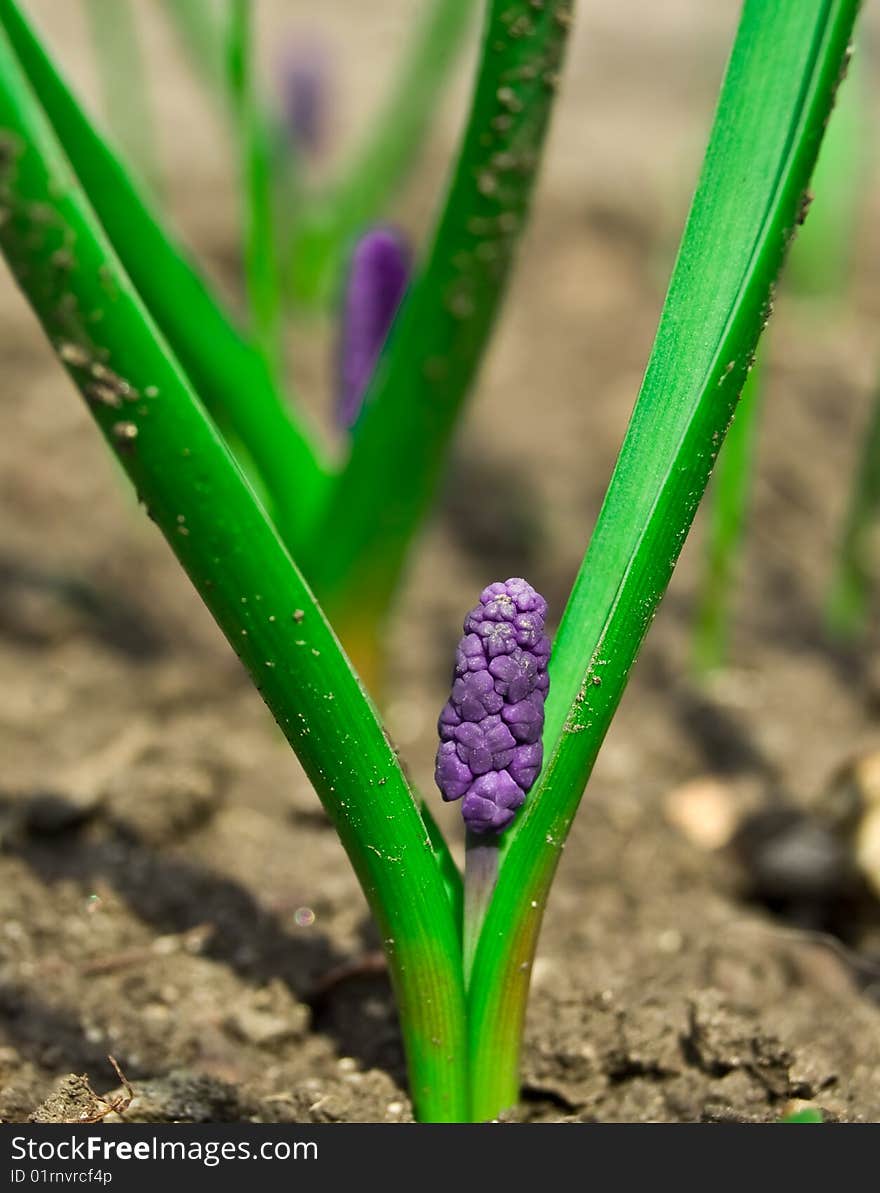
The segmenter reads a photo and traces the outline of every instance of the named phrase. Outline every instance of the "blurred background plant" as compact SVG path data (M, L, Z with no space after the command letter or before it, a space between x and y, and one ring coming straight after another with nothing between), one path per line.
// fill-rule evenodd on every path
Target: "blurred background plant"
M465 35L474 24L472 6L462 0L432 0L416 23L397 79L342 179L310 195L293 126L299 121L314 145L328 99L318 57L307 79L302 61L284 60L283 93L268 106L255 61L258 7L249 0L185 0L167 12L193 63L228 111L238 156L243 227L242 256L249 317L248 343L235 343L232 328L223 329L227 353L259 387L260 409L226 383L205 398L238 449L248 472L333 617L334 624L374 690L379 690L383 668L381 637L413 539L438 489L453 429L472 384L497 313L527 212L555 87L567 22L551 20L552 36L532 36L546 21L511 10L492 18L500 52L483 57L458 156L426 251L418 253L400 328L387 354L382 350L405 290L398 284L360 369L358 414L333 463L284 393L283 320L288 294L288 246L294 300L334 302L344 326L339 353L363 352L350 336L362 286L357 277L344 297L344 277L358 274L358 253L417 161ZM121 182L112 149L85 132L101 160L102 186L115 175L113 206L135 208L174 273L190 272L159 220L147 212L130 177ZM93 11L96 55L111 82L139 53L130 18L104 21ZM220 346L199 341L182 306L163 300L180 353L199 376L211 369L204 356L222 357ZM138 127L146 144L149 116L142 87L139 107L117 115L131 144ZM186 279L215 328L225 316L195 275ZM127 232L117 224L116 247L125 260ZM336 367L341 378L350 375L353 363L341 358ZM513 28L513 20L529 22L528 38ZM214 370L229 373L228 365L218 359ZM68 94L60 102L69 109L76 101ZM431 394L414 402L419 386Z
M846 317L851 305L854 254L868 180L872 172L870 108L862 58L858 54L848 69L848 83L833 111L803 212L804 225L794 242L779 293L791 297L804 335L819 321ZM763 342L719 459L710 492L704 568L695 614L694 655L697 671L705 677L731 661L729 640L736 609L744 543L749 531L749 511L758 450L763 442L760 425L762 403L772 399L773 337L772 330ZM869 538L880 500L880 413L874 413L864 435L861 458L853 467L848 513L828 567L833 573L826 613L831 634L850 638L864 631L877 562L870 562Z

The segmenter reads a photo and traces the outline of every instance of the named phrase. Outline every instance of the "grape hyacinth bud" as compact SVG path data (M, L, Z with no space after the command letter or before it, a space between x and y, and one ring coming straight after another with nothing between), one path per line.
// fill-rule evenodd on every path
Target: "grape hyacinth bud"
M410 268L410 255L405 239L397 230L387 227L375 227L364 234L355 245L345 287L338 358L338 383L337 422L340 427L350 429L357 422L371 377L408 283Z
M283 51L278 68L278 88L284 128L290 143L297 152L309 158L319 155L326 141L328 74L328 53L323 45L316 43L310 45L289 45Z
M543 630L547 607L545 600L522 578L513 578L487 586L464 622L464 633L457 650L452 693L437 722L440 740L434 776L444 800L462 799L462 814L467 827L472 833L500 832L510 824L540 772L543 759L541 736L544 722L544 703L549 686L548 663L551 642Z

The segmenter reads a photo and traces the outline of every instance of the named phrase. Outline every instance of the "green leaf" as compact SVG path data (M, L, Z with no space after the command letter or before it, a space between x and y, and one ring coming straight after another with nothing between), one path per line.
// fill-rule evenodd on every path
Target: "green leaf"
M478 75L465 134L430 253L398 316L366 397L365 413L355 431L350 458L332 492L307 570L345 638L382 619L399 581L409 545L437 490L450 439L487 345L527 214L558 81L571 14L570 0L552 0L537 8L528 0L490 0Z
M588 549L554 642L546 724L547 767L518 824L507 834L506 853L475 961L470 1006L473 1116L488 1119L517 1099L517 1053L533 955L550 883L590 771L705 488L771 304L772 287L802 210L803 198L848 50L858 0L746 0L719 102L713 131L642 388Z
M90 123L13 0L0 0L0 20L31 84L126 271L205 404L224 429L231 428L248 450L273 498L276 518L286 542L294 548L310 527L310 522L323 498L327 477L303 428L276 391L264 359L237 332L204 283L151 212L124 167Z
M78 184L3 31L0 34L0 250L125 472L247 670L298 756L342 840L378 922L397 994L417 1111L425 1119L460 1120L465 1114L464 999L457 928L424 821L380 721L314 598L144 306Z

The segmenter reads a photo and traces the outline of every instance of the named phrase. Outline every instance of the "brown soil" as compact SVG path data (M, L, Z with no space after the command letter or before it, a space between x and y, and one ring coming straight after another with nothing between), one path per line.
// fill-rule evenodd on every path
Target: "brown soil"
M365 904L337 841L286 744L152 526L142 517L7 278L0 289L5 434L0 437L0 847L0 1118L60 1122L107 1111L96 1094L121 1093L108 1053L134 1086L129 1121L408 1121L409 1115L394 1008ZM822 317L786 302L774 323L759 475L736 617L732 668L710 688L697 685L689 669L689 629L700 558L698 526L640 660L568 844L540 943L523 1063L523 1117L538 1120L774 1120L793 1098L815 1101L831 1119L880 1120L880 937L876 905L861 887L772 901L785 917L747 900L749 878L731 850L705 850L668 820L669 795L698 778L736 815L771 804L812 805L851 759L880 749L880 679L874 661L878 635L849 652L828 642L820 616L830 554L870 396L877 355L877 235L864 235L853 298ZM589 534L649 349L670 258L736 8L679 0L648 21L634 0L583 20L537 213L508 308L471 410L449 497L420 544L391 635L388 722L417 780L429 791L435 719L460 618L486 581L522 572L546 593L557 616ZM172 206L214 274L233 288L234 203L215 125L172 55L159 107L166 118L176 95L191 119L185 128L165 122ZM424 228L453 133L452 109L400 214L415 229ZM329 373L325 340L310 331L291 340L301 388L317 410ZM70 6L35 2L82 83L90 87L87 51ZM357 46L351 5L323 2L342 54ZM391 55L403 28L401 0L384 0L387 39L375 52ZM461 525L462 495L480 494L481 520ZM356 86L372 96L382 82L358 59ZM147 22L148 46L167 48L158 22ZM266 0L267 29L285 7Z

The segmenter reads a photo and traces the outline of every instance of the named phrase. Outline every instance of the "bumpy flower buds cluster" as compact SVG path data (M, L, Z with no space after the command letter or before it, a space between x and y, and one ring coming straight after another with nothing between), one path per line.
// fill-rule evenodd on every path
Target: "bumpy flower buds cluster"
M357 243L352 254L345 291L339 357L339 378L336 422L343 428L352 428L359 417L365 393L396 312L406 290L410 268L408 247L402 235L391 227L376 227L364 234Z
M462 799L462 815L469 830L476 833L499 832L508 826L539 774L543 759L541 738L544 721L544 703L549 685L547 666L551 646L544 629L547 603L524 579L514 578L489 585L481 594L479 604L465 617L464 634L458 645L452 693L438 720L440 740L434 777L445 800Z

